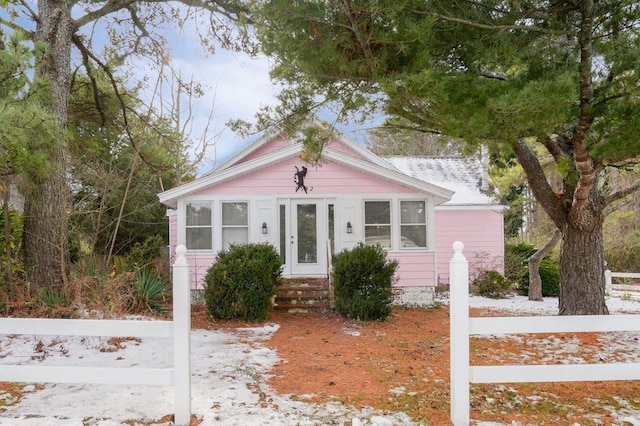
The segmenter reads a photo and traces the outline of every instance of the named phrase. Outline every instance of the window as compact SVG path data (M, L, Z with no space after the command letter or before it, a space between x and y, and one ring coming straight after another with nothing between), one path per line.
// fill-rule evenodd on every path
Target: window
M186 245L188 249L195 250L212 250L212 211L210 202L193 202L186 205Z
M390 201L367 201L364 203L365 217L365 244L379 244L383 247L387 248L391 247L391 218Z
M245 202L228 202L226 203L222 203L222 248L228 248L231 243L241 244L248 242L248 204Z
M426 247L426 210L424 201L400 201L401 215L401 241L400 248L419 247Z

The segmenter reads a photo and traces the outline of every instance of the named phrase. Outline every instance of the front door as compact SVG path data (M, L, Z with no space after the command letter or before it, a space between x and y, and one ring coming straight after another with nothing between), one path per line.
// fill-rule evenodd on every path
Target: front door
M327 274L326 255L326 216L324 200L308 199L295 199L289 201L289 215L288 256L286 256L285 273L288 271L290 275L306 275L310 276Z

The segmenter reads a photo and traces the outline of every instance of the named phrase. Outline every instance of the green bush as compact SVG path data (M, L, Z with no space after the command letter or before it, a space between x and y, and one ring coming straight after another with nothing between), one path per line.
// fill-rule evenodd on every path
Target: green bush
M161 256L163 249L168 245L161 236L157 235L148 237L143 243L135 243L129 254L129 260L131 263L139 268L144 268L148 266L153 265L155 260Z
M529 287L529 279L528 260L537 250L533 245L522 242L515 244L507 244L505 247L505 276L509 281L517 283L517 289L520 294L527 295ZM560 271L558 261L547 255L540 263L539 271L542 283L542 295L545 297L555 297L559 295L560 281Z
M281 283L282 263L274 247L269 244L246 244L242 245L233 245L227 250L223 250L218 253L215 263L210 267L206 275L204 296L209 314L216 319L238 319L252 321L264 321L271 303L271 298L276 294L277 288Z
M541 262L539 268L539 272L542 284L542 297L555 297L559 296L560 288L560 270L558 262L549 258L544 258ZM522 280L518 285L518 292L524 295L527 295L529 290L529 274L528 267L522 279Z
M518 284L522 283L523 278L526 273L528 276L528 260L537 250L534 245L522 242L512 244L506 244L505 249L505 269L504 276L510 281Z
M389 261L386 257L386 253L380 245L365 245L361 243L350 250L344 250L333 257L334 283L335 304L337 312L346 317L362 320L385 320L391 312L393 299L393 283L398 264L397 260Z
M511 290L511 282L496 270L485 270L480 273L477 278L474 279L471 284L471 293L481 296L498 299L499 298L506 298Z
M141 269L137 272L135 280L133 284L133 304L132 309L137 312L144 311L148 311L152 313L162 313L167 302L170 294L171 287L168 281L162 278L154 271L147 267Z

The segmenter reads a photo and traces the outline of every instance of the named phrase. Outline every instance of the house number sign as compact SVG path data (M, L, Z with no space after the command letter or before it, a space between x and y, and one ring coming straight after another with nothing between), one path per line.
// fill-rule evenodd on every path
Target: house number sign
M307 167L301 165L301 170L295 165L296 171L294 174L294 181L296 185L296 193L301 189L306 193L313 190L313 186L308 188L305 184L305 178L307 174Z

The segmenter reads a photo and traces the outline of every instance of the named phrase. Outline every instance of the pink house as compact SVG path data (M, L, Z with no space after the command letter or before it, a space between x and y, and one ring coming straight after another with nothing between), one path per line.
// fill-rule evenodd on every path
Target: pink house
M171 254L179 243L188 248L187 258L192 270L192 289L202 289L202 281L217 252L232 243L268 242L276 248L284 262L283 277L327 277L330 270L331 254L355 246L358 242L382 244L389 256L399 261L396 287L399 303L411 305L427 305L433 302L437 283L447 284L453 241L460 240L465 243L465 253L472 268L503 270L503 235L502 208L489 197L480 162L461 159L402 157L381 158L344 136L339 136L324 149L321 166L304 165L300 158L302 143L275 131L259 139L215 169L193 181L159 194L159 199L169 209Z

